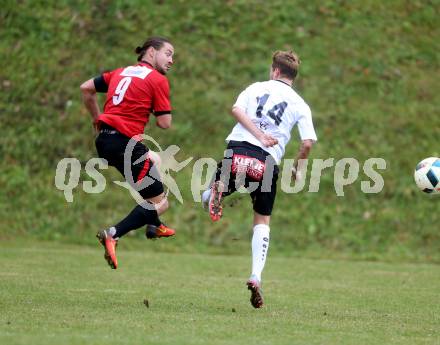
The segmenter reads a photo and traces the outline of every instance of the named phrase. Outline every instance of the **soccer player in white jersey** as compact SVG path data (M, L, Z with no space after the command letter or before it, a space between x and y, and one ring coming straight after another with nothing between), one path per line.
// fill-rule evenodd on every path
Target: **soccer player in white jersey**
M297 172L298 160L307 158L313 144L317 139L313 125L310 107L305 102L291 87L297 75L300 62L297 55L291 51L277 51L273 55L269 81L252 83L241 93L232 108L232 115L238 122L226 139L227 147L224 158L219 164L211 188L203 193L203 203L209 207L209 211L212 221L218 221L222 215L222 199L235 191L240 187L245 187L250 194L253 205L254 213L252 245L252 273L246 285L251 292L251 305L256 308L263 307L263 297L261 287L261 276L265 263L269 245L270 229L269 224L276 193L276 184L278 177L278 166L285 152L285 146L289 142L292 128L297 123L301 142L292 173L292 178L296 180L300 176Z

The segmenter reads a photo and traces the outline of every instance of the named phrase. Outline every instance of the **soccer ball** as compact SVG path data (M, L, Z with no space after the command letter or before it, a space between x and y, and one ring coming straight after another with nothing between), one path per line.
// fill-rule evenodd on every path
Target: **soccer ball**
M435 157L431 157L425 159L418 163L415 169L414 176L415 181L419 189L426 193L440 193L440 158Z

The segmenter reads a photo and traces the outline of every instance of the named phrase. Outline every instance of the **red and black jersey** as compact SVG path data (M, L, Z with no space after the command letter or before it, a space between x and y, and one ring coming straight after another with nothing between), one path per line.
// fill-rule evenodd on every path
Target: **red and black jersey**
M128 137L132 137L143 133L145 126L148 122L150 113L153 112L155 116L171 113L170 94L169 84L167 78L156 70L148 63L141 62L136 65L123 68L119 68L110 72L103 73L102 76L95 79L95 86L98 91L107 91L107 95L103 113L98 117L98 121L109 125Z

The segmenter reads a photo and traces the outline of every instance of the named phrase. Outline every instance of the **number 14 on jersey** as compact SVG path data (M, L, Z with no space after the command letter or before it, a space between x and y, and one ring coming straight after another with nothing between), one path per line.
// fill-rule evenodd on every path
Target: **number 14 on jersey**
M282 116L288 104L285 101L277 104L272 107L267 113L263 115L263 109L268 100L270 95L265 93L262 97L257 97L257 101L258 105L256 110L256 114L257 118L261 118L265 115L273 119L276 125L279 126L282 121Z

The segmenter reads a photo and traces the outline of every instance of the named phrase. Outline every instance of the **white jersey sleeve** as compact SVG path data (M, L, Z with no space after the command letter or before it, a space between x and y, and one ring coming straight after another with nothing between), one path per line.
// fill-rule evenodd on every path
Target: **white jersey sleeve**
M304 105L301 110L298 114L298 119L297 124L299 133L301 140L305 140L309 139L315 141L317 141L317 137L314 128L312 120L312 116L311 111L308 105L304 104Z
M249 99L249 88L251 87L248 87L240 93L234 105L234 107L238 107L245 111L248 107Z

